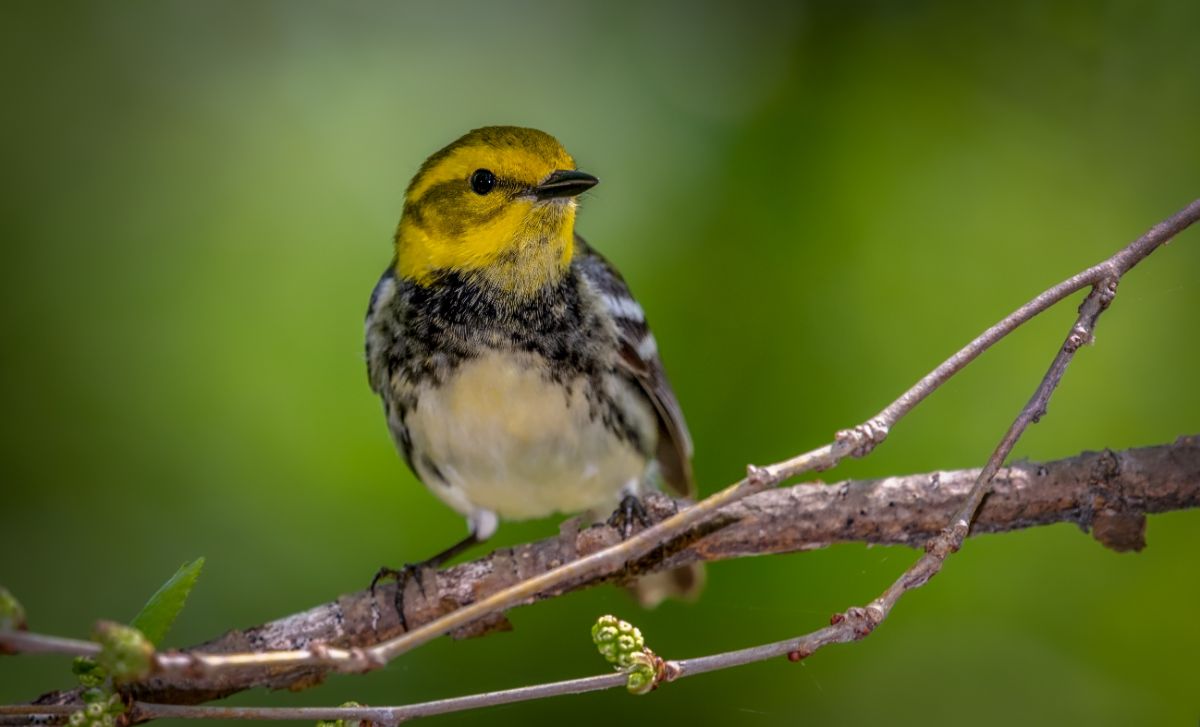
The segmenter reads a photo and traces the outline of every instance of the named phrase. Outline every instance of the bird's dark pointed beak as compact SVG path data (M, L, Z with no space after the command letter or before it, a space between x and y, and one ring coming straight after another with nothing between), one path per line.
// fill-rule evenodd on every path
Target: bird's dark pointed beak
M576 196L596 185L600 181L595 177L586 173L574 170L556 170L549 175L544 182L533 188L532 192L538 200L546 200L550 199Z

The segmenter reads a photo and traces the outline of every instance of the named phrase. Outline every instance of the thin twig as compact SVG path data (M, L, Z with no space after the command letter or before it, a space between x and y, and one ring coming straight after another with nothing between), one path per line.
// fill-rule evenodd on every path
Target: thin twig
M622 673L609 672L600 675L518 688L392 707L286 708L242 708L165 705L138 702L134 704L133 717L138 721L160 718L214 719L324 720L343 719L369 720L378 724L391 725L418 718L559 696L606 690L624 686L628 677Z
M926 544L926 552L876 599L864 607L855 607L835 616L830 626L804 636L717 655L678 662L681 673L710 671L755 662L783 654L795 659L805 658L824 646L858 640L870 634L889 614L904 594L925 584L941 570L947 557L960 548L968 534L977 510L990 490L994 476L1027 427L1045 414L1049 399L1079 347L1091 341L1096 321L1115 295L1117 276L1096 284L1081 306L1078 318L1028 403L1024 406L981 471L971 492L957 514L941 533Z
M10 653L54 653L78 656L96 656L102 648L95 642L42 634L25 631L15 630L13 631L0 631L0 647ZM1 649L0 653L6 653Z
M879 597L865 607L853 608L835 616L830 626L802 637L677 663L680 674L710 671L753 662L785 654L794 659L804 658L826 645L857 640L869 635L889 614L900 598L907 592L923 585L941 570L946 558L962 546L977 511L990 490L993 478L1027 427L1045 415L1049 399L1079 348L1092 341L1097 320L1113 299L1121 276L1200 215L1199 199L1112 257L1075 278L1090 279L1093 288L1080 307L1076 321L1028 403L1024 406L981 471L972 491L957 515L939 535L926 544L926 552Z

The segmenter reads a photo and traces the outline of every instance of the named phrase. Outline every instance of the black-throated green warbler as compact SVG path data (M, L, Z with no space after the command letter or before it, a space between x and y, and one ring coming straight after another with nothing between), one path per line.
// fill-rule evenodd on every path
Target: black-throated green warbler
M597 183L597 178L576 170L574 160L551 135L519 126L477 128L431 156L411 181L395 239L395 257L373 291L366 319L366 350L370 385L381 396L392 437L409 466L430 491L468 520L470 536L427 562L434 565L493 535L500 520L583 512L599 518L660 480L681 494L692 495L691 440L643 313L619 274L574 232L577 196ZM700 572L693 568L639 584L643 602L694 589Z

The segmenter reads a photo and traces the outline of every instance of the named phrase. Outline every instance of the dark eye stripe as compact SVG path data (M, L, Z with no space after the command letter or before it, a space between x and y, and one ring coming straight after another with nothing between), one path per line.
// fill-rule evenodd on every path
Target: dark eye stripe
M438 183L429 188L422 197L405 205L405 215L411 223L423 229L454 237L460 236L467 228L488 222L506 211L507 204L489 205L489 209L481 211L471 211L462 204L468 181L460 178ZM494 188L498 190L511 190L520 188L519 184L499 178Z

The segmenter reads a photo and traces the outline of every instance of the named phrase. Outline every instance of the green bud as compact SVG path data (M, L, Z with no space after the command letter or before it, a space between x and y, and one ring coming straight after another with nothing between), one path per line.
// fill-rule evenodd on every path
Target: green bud
M639 629L611 615L606 615L599 618L591 630L593 641L600 653L607 661L625 669L631 665L631 656L644 650L645 646L644 639Z
M630 624L611 615L605 615L598 619L591 629L593 641L602 656L627 674L627 690L633 694L644 694L652 690L656 684L658 659L646 646L640 630Z
M88 719L82 710L71 713L68 719L68 724L72 727L82 727L90 721Z
M0 586L0 630L24 630L26 626L26 614L20 602L4 587Z
M632 663L627 672L627 690L632 694L638 695L648 693L656 686L657 669L656 660L652 652L646 650L630 657Z
M101 621L94 628L92 638L100 644L102 649L96 660L112 677L114 682L129 682L143 678L150 673L154 650L153 646L140 631L131 627L111 622Z

